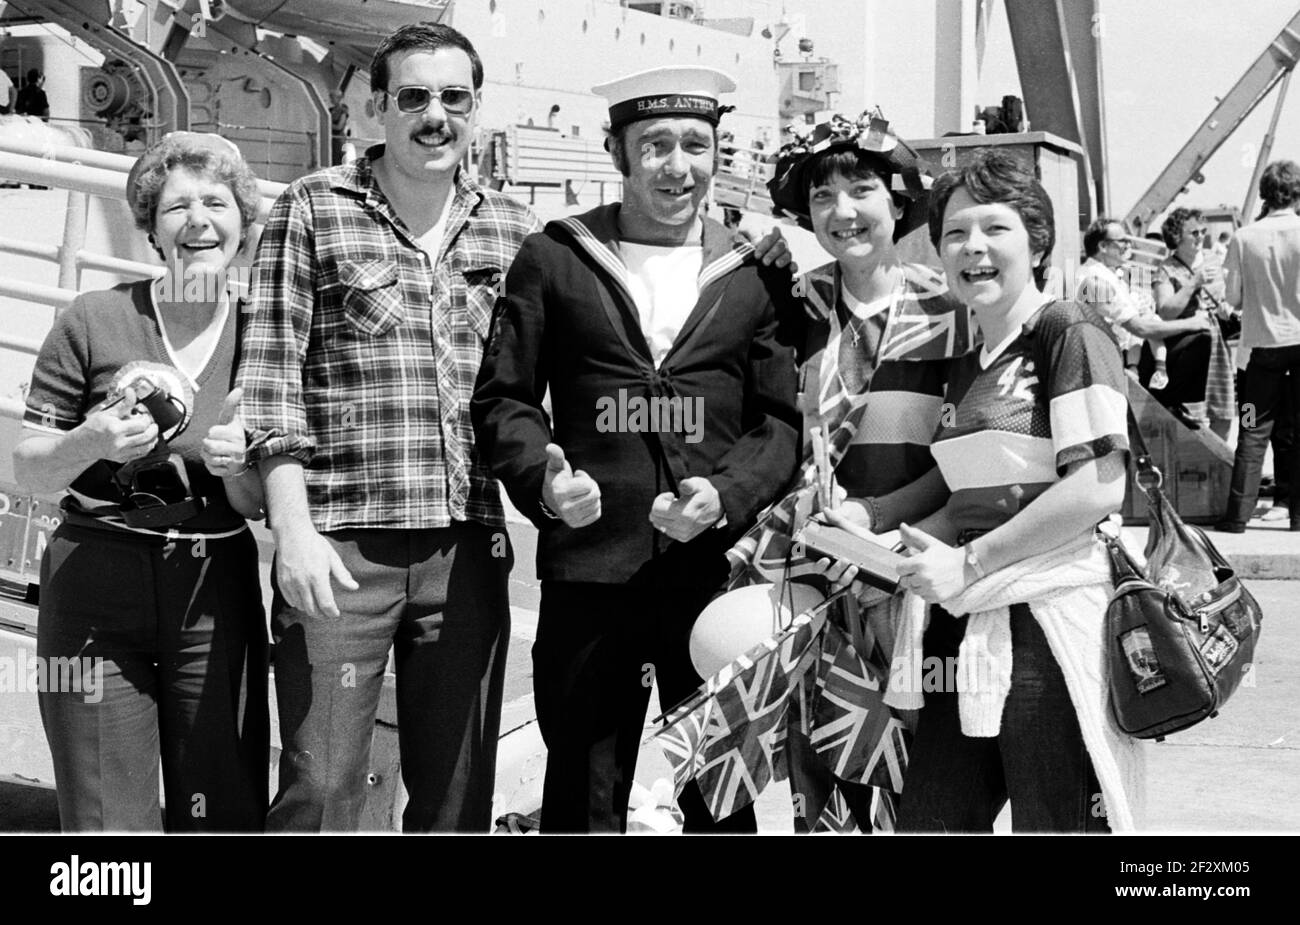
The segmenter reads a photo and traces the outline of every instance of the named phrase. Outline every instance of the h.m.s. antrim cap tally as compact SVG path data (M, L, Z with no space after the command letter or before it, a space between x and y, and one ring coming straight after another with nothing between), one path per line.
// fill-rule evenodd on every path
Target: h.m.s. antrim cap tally
M605 97L609 103L611 132L631 122L647 119L689 116L703 119L714 125L718 123L720 116L735 107L719 104L718 99L722 93L732 92L737 88L734 80L724 72L710 67L677 65L654 68L636 73L593 87L592 92Z

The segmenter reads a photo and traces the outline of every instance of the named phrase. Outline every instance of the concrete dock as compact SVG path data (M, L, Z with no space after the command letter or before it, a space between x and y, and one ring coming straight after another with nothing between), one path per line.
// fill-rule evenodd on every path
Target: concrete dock
M1148 744L1149 790L1146 830L1212 833L1300 832L1300 654L1300 533L1290 533L1285 525L1253 523L1243 535L1210 532L1211 538L1246 578L1265 615L1252 685L1242 687L1220 715L1164 742ZM533 710L530 649L535 636L540 588L534 576L535 530L516 514L509 525L517 563L511 579L512 625L498 763L495 816L534 813L539 805L546 757ZM25 831L57 829L50 764L33 692L0 690L0 830ZM671 831L669 765L654 745L642 749L631 826L636 831ZM761 831L772 833L792 832L789 784L782 782L769 786L757 803ZM34 639L0 630L0 658L34 650ZM1143 528L1126 528L1126 541L1139 550L1146 539ZM1005 813L997 828L1009 831L1009 814Z

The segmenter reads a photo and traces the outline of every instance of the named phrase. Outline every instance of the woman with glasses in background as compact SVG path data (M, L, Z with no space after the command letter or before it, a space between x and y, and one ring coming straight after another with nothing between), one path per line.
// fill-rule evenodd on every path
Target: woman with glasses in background
M1085 262L1081 265L1075 300L1095 311L1109 325L1123 354L1137 360L1137 349L1146 341L1150 346L1155 360L1151 383L1157 390L1168 384L1166 364L1167 352L1164 340L1178 335L1207 332L1212 322L1204 315L1195 315L1189 318L1167 321L1159 317L1149 294L1133 291L1122 277L1133 250L1130 238L1120 220L1103 216L1094 221L1084 233Z
M1194 429L1202 425L1202 417L1188 408L1188 404L1205 402L1204 415L1214 433L1225 439L1236 412L1231 358L1217 325L1210 324L1203 331L1187 332L1166 338L1168 383L1164 388L1154 388L1160 381L1152 382L1157 359L1151 344L1144 346L1139 369L1139 378L1153 396L1185 424ZM1200 211L1180 207L1171 212L1161 226L1162 238L1173 252L1159 267L1154 288L1157 313L1164 320L1186 320L1219 309L1222 303L1212 290L1217 286L1222 291L1220 267L1205 260L1201 245L1207 230Z

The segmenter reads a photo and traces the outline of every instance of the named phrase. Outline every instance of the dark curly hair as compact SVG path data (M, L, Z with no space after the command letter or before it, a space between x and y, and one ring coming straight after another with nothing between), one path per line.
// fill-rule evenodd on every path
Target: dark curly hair
M1182 238L1184 229L1189 221L1201 221L1203 217L1202 212L1198 209L1180 207L1173 210L1163 221L1160 231L1165 245L1172 250L1177 247Z
M1040 253L1042 257L1033 271L1035 283L1041 288L1045 281L1048 260L1055 242L1054 210L1050 197L1039 181L1014 157L997 149L985 149L977 153L968 164L945 174L936 181L930 194L929 227L931 241L937 251L940 242L945 211L949 201L958 189L965 188L972 199L981 204L996 203L1007 205L1018 214L1027 231L1031 254Z
M1288 208L1300 201L1300 165L1291 160L1281 160L1270 163L1265 169L1259 182L1259 192L1261 200L1272 210Z
M174 168L183 168L195 174L209 177L229 187L235 198L241 217L241 241L257 217L261 199L257 177L244 161L233 156L222 154L205 145L181 138L166 138L143 155L148 161L136 178L129 204L137 227L151 235L155 232L157 206L168 177Z

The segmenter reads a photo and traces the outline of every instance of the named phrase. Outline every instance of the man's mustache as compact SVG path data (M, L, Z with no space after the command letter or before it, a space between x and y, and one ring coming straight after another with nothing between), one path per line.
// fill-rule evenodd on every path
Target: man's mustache
M454 139L454 133L441 129L424 129L412 134L413 139L419 141L432 140L440 142L448 142Z

